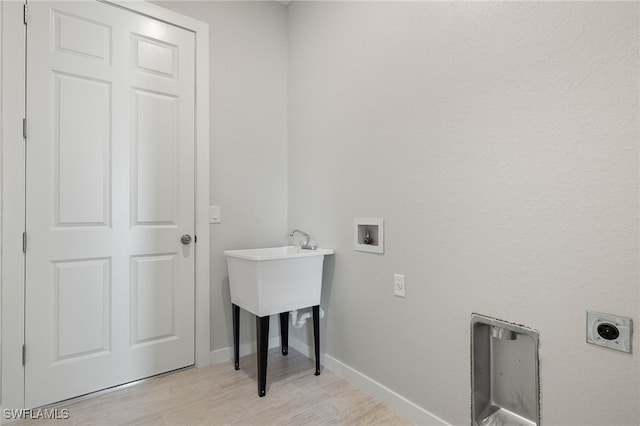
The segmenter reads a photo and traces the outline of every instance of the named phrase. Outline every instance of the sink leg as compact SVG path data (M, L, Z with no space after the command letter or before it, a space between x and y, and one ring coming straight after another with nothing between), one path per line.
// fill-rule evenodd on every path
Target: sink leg
M256 316L257 346L257 361L258 383L258 393L259 397L265 396L266 392L267 360L268 347L269 337L269 323L270 317L268 316L260 317Z
M281 337L282 351L282 355L286 356L288 353L288 333L289 311L280 313L280 325Z
M316 376L320 375L320 341L319 322L320 318L319 311L320 305L312 306L313 318L314 338L315 360L315 374Z
M235 370L239 370L239 319L240 309L238 305L232 304L232 315L233 329L234 351L234 362Z

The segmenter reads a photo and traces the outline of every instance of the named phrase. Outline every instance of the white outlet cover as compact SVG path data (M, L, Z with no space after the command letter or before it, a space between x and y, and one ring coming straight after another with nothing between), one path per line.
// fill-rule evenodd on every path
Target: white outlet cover
M591 311L587 311L587 327L586 331L587 337L587 342L596 345L628 353L632 353L631 341L632 343L632 319L618 316ZM612 340L608 340L600 336L598 332L598 327L603 324L610 324L619 330L618 338Z

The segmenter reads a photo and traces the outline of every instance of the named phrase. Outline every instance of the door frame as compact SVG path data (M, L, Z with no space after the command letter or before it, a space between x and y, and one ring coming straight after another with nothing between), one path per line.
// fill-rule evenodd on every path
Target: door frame
M2 43L1 118L2 129L0 152L2 163L0 213L1 235L0 258L0 313L0 373L1 379L0 408L24 408L25 383L22 362L22 348L25 330L25 258L22 248L22 234L25 227L25 145L23 137L22 120L25 114L25 45L17 40L24 40L26 28L23 23L23 1L2 1L0 17L0 39ZM195 233L197 237L195 252L195 358L197 368L210 364L210 314L209 225L208 221L209 199L209 28L208 24L141 0L97 0L140 14L176 25L195 33L196 74L195 107L195 168Z

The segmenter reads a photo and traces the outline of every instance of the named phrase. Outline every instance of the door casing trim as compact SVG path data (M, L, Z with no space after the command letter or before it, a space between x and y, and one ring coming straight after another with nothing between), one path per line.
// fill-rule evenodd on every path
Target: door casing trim
M1 151L2 161L1 216L0 287L1 295L0 342L1 408L17 409L24 408L24 368L22 364L22 347L24 343L25 317L24 281L25 257L22 251L22 234L25 228L25 147L22 135L22 122L25 112L25 45L17 40L24 40L25 27L22 21L23 2L2 1L1 25L2 37L2 126ZM195 36L196 71L195 112L196 125L195 132L195 232L198 238L195 253L195 367L203 367L210 363L210 278L209 260L210 242L208 216L210 175L209 146L209 29L208 24L144 1L100 1L176 25L194 32Z

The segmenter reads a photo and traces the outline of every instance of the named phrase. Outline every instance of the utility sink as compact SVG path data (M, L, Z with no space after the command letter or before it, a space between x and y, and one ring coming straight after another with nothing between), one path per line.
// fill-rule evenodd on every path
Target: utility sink
M324 256L334 254L332 249L318 249L312 250L291 246L224 251L228 263L231 299L232 303L260 317L277 314L320 304L323 267Z
M261 398L266 395L267 356L269 344L269 333L270 315L279 314L283 357L288 354L288 329L289 311L311 307L313 319L315 359L315 376L320 374L319 316L324 256L333 254L333 249L304 249L292 246L281 247L224 251L228 264L233 321L234 359L235 369L239 371L239 337L240 307L256 316L258 394Z

